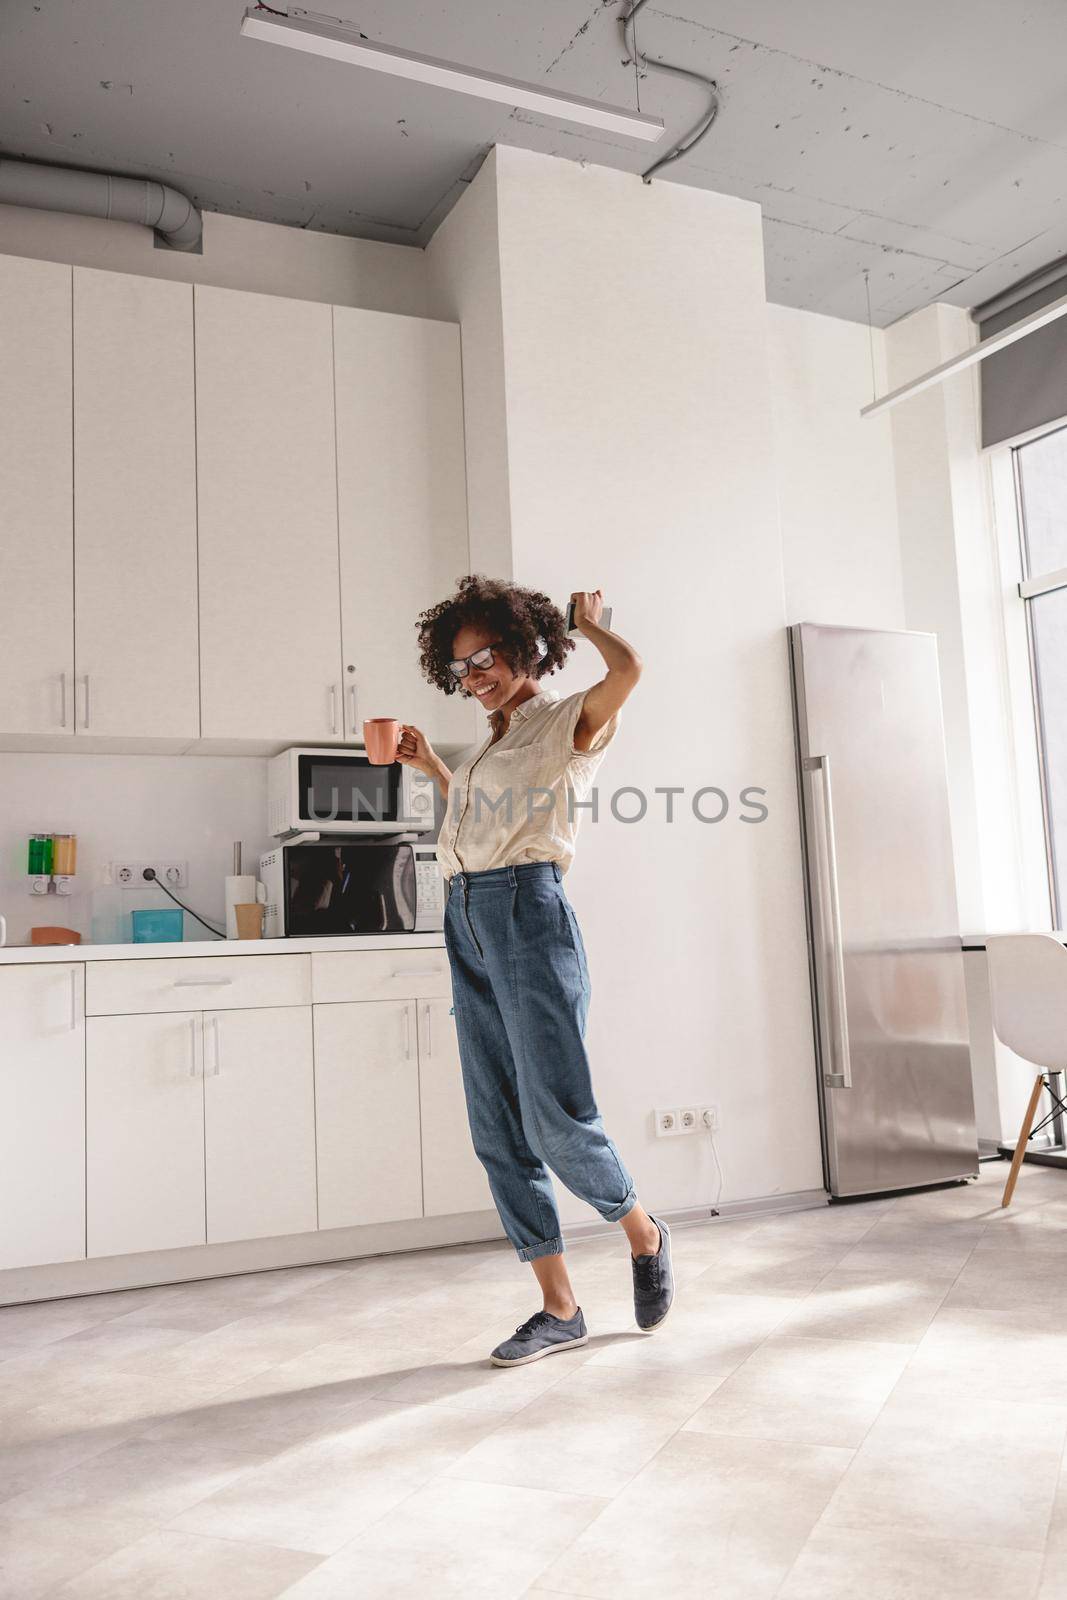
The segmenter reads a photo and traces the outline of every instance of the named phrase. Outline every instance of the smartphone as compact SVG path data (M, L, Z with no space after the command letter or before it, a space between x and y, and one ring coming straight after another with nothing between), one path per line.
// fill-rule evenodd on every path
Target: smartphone
M566 632L570 634L576 631L574 623L574 601L569 601L566 616ZM611 606L605 606L599 619L599 625L606 629L610 629L611 625L612 610Z

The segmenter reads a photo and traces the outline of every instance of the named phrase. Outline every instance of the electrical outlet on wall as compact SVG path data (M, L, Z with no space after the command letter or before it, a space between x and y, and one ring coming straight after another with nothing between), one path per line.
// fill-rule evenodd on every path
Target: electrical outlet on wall
M719 1107L713 1104L677 1108L657 1108L653 1112L657 1137L675 1136L709 1131L716 1132L720 1126Z
M153 880L144 876L146 868L154 871L159 882L171 890L184 889L187 883L187 863L183 861L138 861L134 862L116 862L112 864L112 875L114 883L124 889L143 889L155 886Z

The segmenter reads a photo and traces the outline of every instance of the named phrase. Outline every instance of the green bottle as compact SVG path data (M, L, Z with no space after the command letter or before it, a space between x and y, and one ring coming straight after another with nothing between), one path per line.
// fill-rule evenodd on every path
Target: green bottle
M32 876L50 875L52 869L53 848L51 835L37 833L29 838L27 871Z

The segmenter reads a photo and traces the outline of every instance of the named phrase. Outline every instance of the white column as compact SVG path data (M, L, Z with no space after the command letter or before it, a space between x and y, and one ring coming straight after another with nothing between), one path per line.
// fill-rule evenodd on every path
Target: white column
M978 371L974 367L898 405L892 413L907 627L938 634L960 919L964 934L1049 926L1030 702L1016 585L1020 574L1011 497L994 511L991 459L980 447ZM984 956L968 959L968 985L980 1135L993 1140L1016 1132L1033 1072L1000 1046L992 1034ZM903 320L887 332L890 389L968 349L978 333L966 311L937 303Z
M601 1110L648 1203L668 1208L712 1203L717 1179L708 1140L655 1140L652 1107L718 1102L728 1200L820 1187L821 1175L786 642L783 564L777 505L760 212L749 202L509 148L497 148L430 248L454 295L436 311L462 318L467 408L472 547L486 551L503 521L504 473L492 455L504 445L511 573L563 603L573 589L602 587L615 608L615 626L642 654L646 669L598 775L600 821L583 820L577 861L566 882L586 935L594 992L588 1040ZM582 640L553 684L568 695L602 676L600 657ZM729 812L718 824L693 817L693 793L716 785L728 795ZM631 824L612 816L612 797L626 785L647 796L647 816ZM767 821L743 823L738 795L747 784L766 789ZM587 1208L561 1193L564 1220L589 1220ZM672 824L656 787L681 786ZM641 799L630 792L616 802L621 817L635 814Z

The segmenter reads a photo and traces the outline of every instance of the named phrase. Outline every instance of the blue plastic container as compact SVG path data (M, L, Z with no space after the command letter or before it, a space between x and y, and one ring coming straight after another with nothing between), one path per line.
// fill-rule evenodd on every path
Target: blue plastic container
M135 910L132 914L132 943L182 942L184 914L180 908Z

